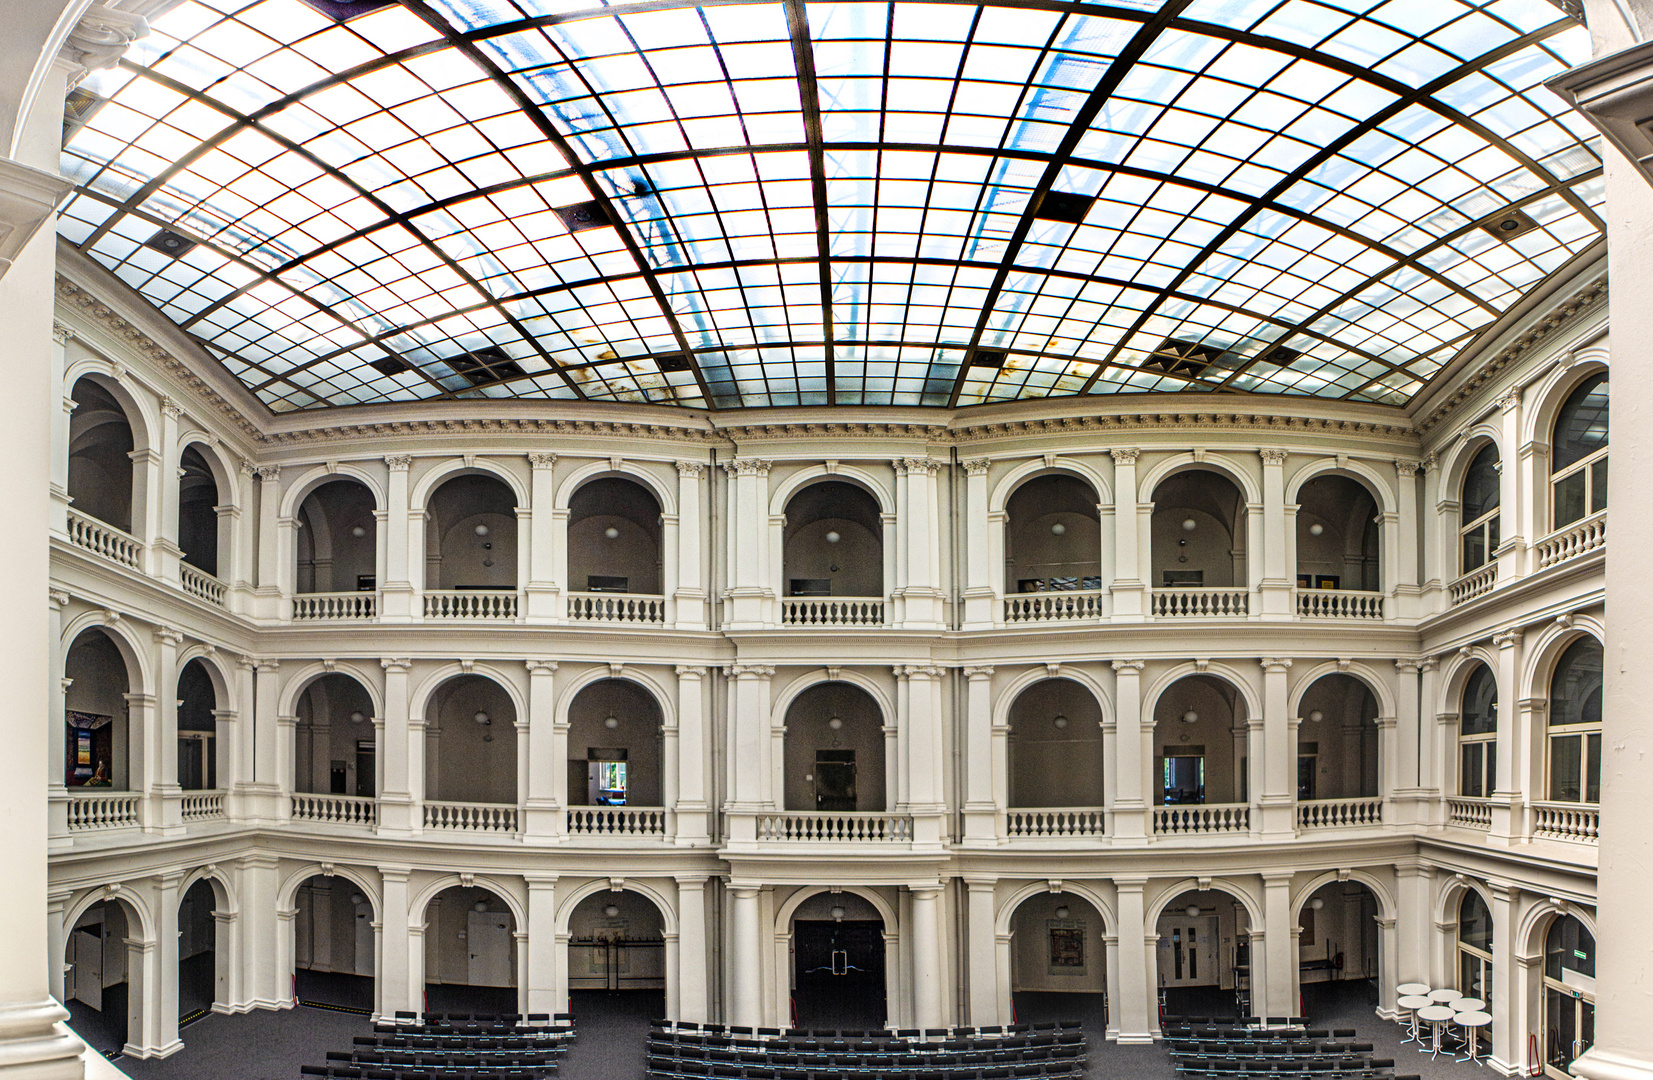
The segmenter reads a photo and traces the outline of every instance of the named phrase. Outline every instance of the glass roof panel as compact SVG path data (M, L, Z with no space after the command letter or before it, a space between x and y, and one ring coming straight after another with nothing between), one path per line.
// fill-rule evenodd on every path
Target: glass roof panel
M960 2L790 0L709 5L663 0L617 8L574 0L441 0L338 17L339 6L293 0L183 0L117 66L86 78L90 103L66 132L62 170L76 182L58 230L178 323L273 410L474 396L665 402L703 409L814 403L952 405L1048 396L1183 390L1299 394L1403 404L1460 348L1556 269L1601 239L1601 162L1591 129L1542 84L1590 52L1584 31L1541 0L1139 0L1082 12ZM1526 218L1513 236L1483 226L1515 211Z

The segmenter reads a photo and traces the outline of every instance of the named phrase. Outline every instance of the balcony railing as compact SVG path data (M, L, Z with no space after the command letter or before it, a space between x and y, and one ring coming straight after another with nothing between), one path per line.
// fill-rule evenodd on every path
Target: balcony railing
M1496 583L1498 575L1498 567L1496 562L1491 562L1449 584L1448 591L1451 605L1455 606L1465 603L1489 592Z
M1571 841L1592 844L1597 844L1600 824L1600 809L1598 805L1566 802L1536 802L1531 804L1534 812L1533 835L1538 838Z
M134 792L102 792L93 794L77 791L71 793L68 804L68 827L71 832L136 827L140 824L139 811L142 795Z
M568 618L573 621L615 624L650 625L664 625L666 617L664 597L656 595L641 595L605 593L570 593L568 599Z
M515 620L518 612L518 594L514 591L454 590L427 591L424 595L424 617L430 619Z
M217 606L223 607L226 587L221 580L183 562L180 566L180 584L185 592L207 603Z
M377 821L377 801L371 797L294 793L291 797L291 815L293 820L329 824L359 826L374 826Z
M322 593L300 593L293 596L293 621L303 621L372 619L376 613L376 594L372 592L326 592Z
M1299 802L1297 812L1297 828L1302 830L1380 825L1382 815L1382 800L1378 798L1312 800Z
M143 545L133 536L108 524L77 512L71 508L68 512L68 534L72 543L122 565L135 569L141 569Z
M567 815L569 835L580 835L662 837L666 836L666 811L661 808L623 807L569 807Z
M1006 827L1008 836L1013 839L1034 838L1100 837L1106 835L1106 813L1101 807L1071 808L1010 809L1007 814Z
M1534 544L1538 569L1543 569L1605 546L1606 511L1604 510L1555 532Z
M1304 589L1297 592L1297 613L1300 618L1323 618L1369 620L1379 621L1383 619L1384 594L1380 592L1348 590L1326 590Z
M1249 610L1249 592L1243 588L1213 588L1154 589L1151 593L1151 612L1154 617L1187 617L1246 616Z
M517 809L514 805L458 802L425 802L424 807L424 827L432 829L511 834L517 832Z
M1021 624L1041 622L1066 622L1098 619L1102 613L1102 592L1098 590L1056 591L1007 595L1004 600L1004 620L1006 624Z
M183 794L181 802L181 815L184 823L225 818L225 791L190 791Z
M869 812L815 813L811 812L783 812L759 815L757 819L757 836L758 840L871 843L910 842L913 836L912 818L907 815Z
M1188 805L1157 806L1153 808L1153 832L1157 835L1214 835L1247 833L1250 827L1250 806L1246 804L1202 804Z
M886 601L878 597L830 597L804 598L790 597L781 599L781 621L783 625L796 626L846 627L853 626L884 626Z
M1491 800L1482 798L1450 796L1445 799L1447 823L1461 827L1475 829L1491 829Z

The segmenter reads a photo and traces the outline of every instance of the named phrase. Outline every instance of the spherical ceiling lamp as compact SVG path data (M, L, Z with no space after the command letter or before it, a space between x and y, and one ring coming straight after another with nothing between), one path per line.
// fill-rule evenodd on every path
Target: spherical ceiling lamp
M839 906L835 906L830 909L829 915L836 921L842 921L846 914L845 908Z
M620 910L617 905L610 903L604 907L604 914L606 917L613 918L619 915Z
M832 715L827 722L829 728L836 731L841 729L843 725L842 719L835 715Z
M1187 518L1182 523L1183 530L1189 532L1195 531L1197 527L1197 521L1192 518Z
M1309 711L1308 718L1312 723L1321 723L1324 719L1324 713L1319 709Z
M604 530L604 536L609 540L617 539L620 534L618 528L611 526Z
M489 533L489 527L485 524L479 524L475 526L474 531L475 535L482 537L486 537Z
M480 913L488 911L488 904L486 900L478 900L473 905L473 910Z
M1201 913L1201 908L1196 904L1190 904L1185 910L1185 914L1190 918L1198 917Z
M1318 522L1310 525L1308 530L1311 535L1316 536L1322 535L1324 531L1324 526Z
M366 531L363 526L358 525L353 527L350 531L352 536L357 538L361 538L365 536Z
M1059 729L1065 729L1068 725L1068 718L1063 714L1058 713L1053 719L1053 725Z
M1181 716L1181 721L1186 724L1192 724L1197 722L1199 718L1195 710L1190 709Z
M362 905L365 901L365 897L360 893L356 893L351 896L350 901L354 905Z
M603 721L605 728L612 730L619 726L619 719L610 713Z
M349 715L349 719L351 723L356 724L362 723L365 719L364 714L359 710L353 710Z
M827 543L832 544L840 543L841 535L835 531L828 531L824 537Z
M1054 916L1058 919L1068 919L1071 913L1068 905L1059 905L1054 912Z
M473 718L478 725L486 726L491 724L491 718L487 712L479 710L475 713Z
M1060 536L1066 533L1066 525L1060 522L1052 524L1050 531L1054 535Z
M1323 909L1325 902L1323 898L1316 896L1309 901L1309 907L1313 910L1319 911Z

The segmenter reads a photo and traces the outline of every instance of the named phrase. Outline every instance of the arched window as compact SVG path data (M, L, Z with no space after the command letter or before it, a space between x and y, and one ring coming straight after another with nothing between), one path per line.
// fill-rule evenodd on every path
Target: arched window
M1496 681L1490 669L1484 664L1479 664L1466 682L1460 714L1460 796L1483 797L1493 794L1496 780L1497 698Z
M1459 990L1465 996L1482 1000L1490 1008L1493 984L1492 971L1493 924L1489 909L1477 891L1469 890L1460 905L1458 939L1459 969Z
M1484 565L1496 550L1500 542L1499 506L1500 502L1500 473L1498 448L1490 442L1476 454L1467 471L1463 483L1461 504L1462 572L1466 574Z
M1607 468L1609 388L1607 373L1603 372L1587 379L1574 390L1559 410L1552 437L1552 455L1553 528L1560 528L1605 508L1607 493Z
M1547 934L1545 951L1544 994L1546 1046L1544 1056L1546 1074L1559 1080L1571 1080L1570 1068L1574 1060L1593 1045L1594 1021L1595 943L1588 929L1575 917L1565 916L1554 920Z
M1583 636L1569 646L1560 659L1551 680L1548 720L1550 769L1549 798L1556 801L1600 803L1603 657L1601 645L1593 637Z

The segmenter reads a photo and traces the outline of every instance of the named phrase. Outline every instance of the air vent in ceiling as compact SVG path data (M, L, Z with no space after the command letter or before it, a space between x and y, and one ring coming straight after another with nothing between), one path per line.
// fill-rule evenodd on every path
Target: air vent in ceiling
M62 146L66 147L108 99L81 86L69 91L66 97L62 135Z
M657 358L656 362L661 372L682 372L689 371L691 366L688 357L680 352L663 356Z
M392 376L404 373L411 370L410 366L398 356L386 356L369 362L369 366L373 368L380 373L387 376Z
M162 229L144 242L144 246L176 259L185 254L196 246L196 242L170 230Z
M985 350L977 349L970 359L970 366L998 369L1003 367L1006 355L1003 350Z
M329 18L342 23L361 15L386 7L394 6L399 0L301 0L305 5Z
M475 385L480 385L522 376L527 373L500 346L491 346L465 353L445 360L456 372Z
M1082 223L1094 202L1094 197L1070 193L1050 191L1045 194L1034 214L1035 218L1075 224Z
M1480 226L1487 233L1497 239L1505 241L1521 236L1538 228L1538 222L1520 209L1511 208L1486 218Z
M1200 343L1166 339L1142 364L1142 368L1158 370L1170 374L1197 377L1207 369L1221 354L1221 350Z
M1260 362L1268 363L1284 367L1289 366L1303 354L1299 351L1286 346L1277 345L1265 349L1256 359Z
M601 204L595 201L589 201L553 209L569 232L578 232L591 229L611 226L612 222Z

